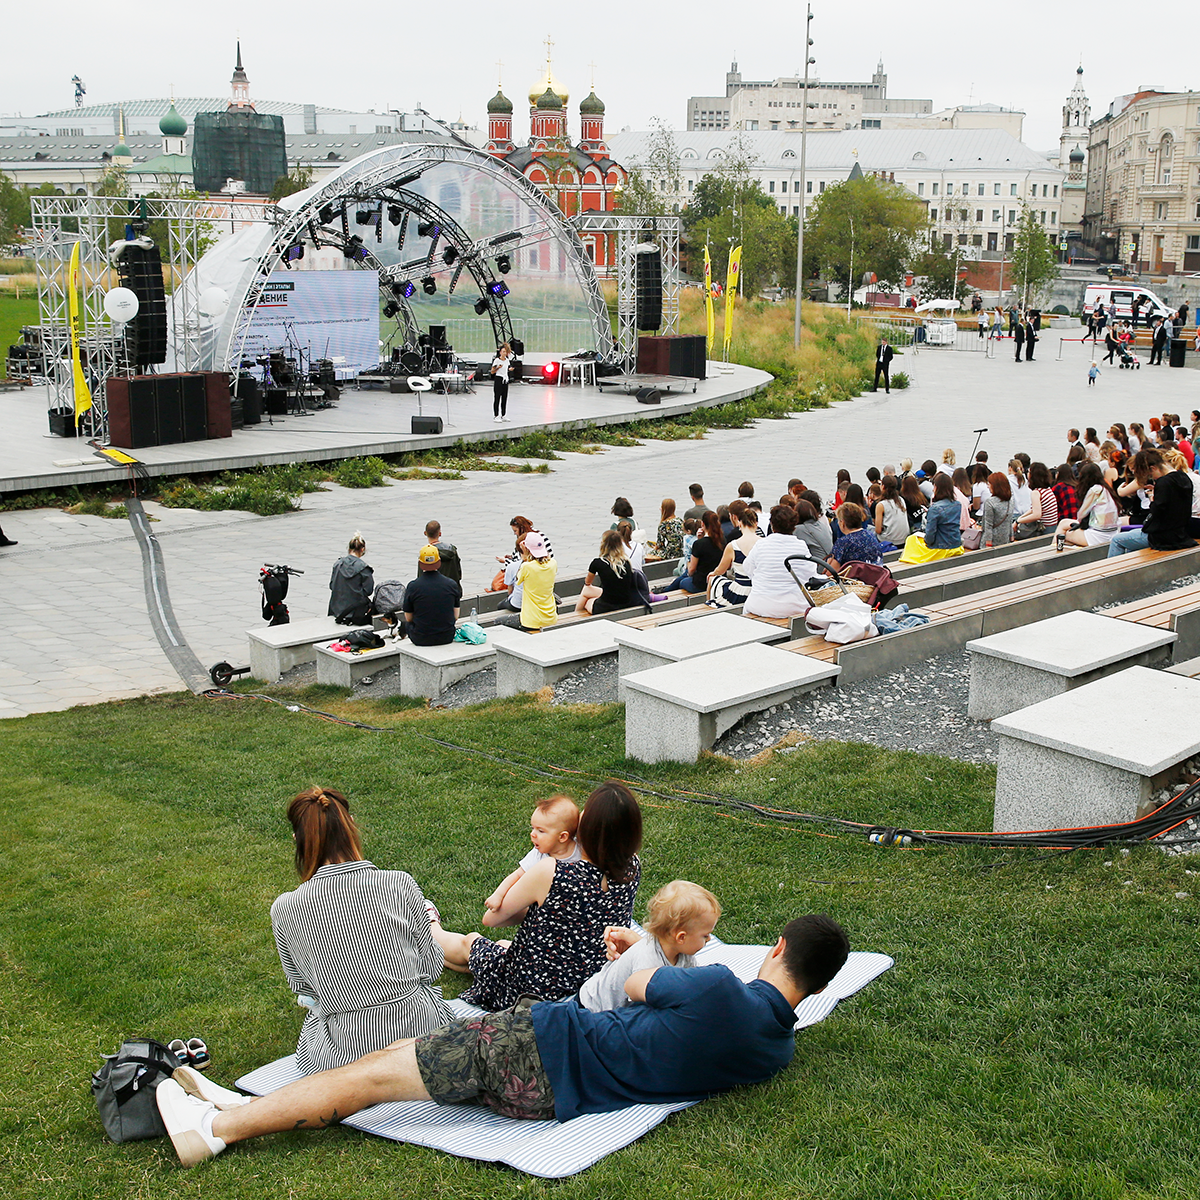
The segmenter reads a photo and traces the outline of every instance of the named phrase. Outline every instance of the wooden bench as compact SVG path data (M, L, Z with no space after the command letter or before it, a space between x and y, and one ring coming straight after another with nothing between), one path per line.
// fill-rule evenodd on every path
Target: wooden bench
M983 591L920 609L931 618L928 625L842 646L834 646L819 637L801 637L778 648L839 664L842 669L839 682L851 682L896 670L927 658L962 649L969 641L1079 608L1086 609L1163 585L1200 567L1200 546L1189 550L1165 552L1144 550L1114 558L1095 561L1015 584Z
M827 685L838 675L838 666L798 656L780 655L766 645L752 643L631 674L624 679L626 690L626 755L645 762L676 761L693 762L742 717Z
M1144 599L1115 607L1107 611L1106 615L1170 631L1176 635L1173 651L1173 662L1178 663L1187 662L1200 656L1200 584L1194 584L1187 587L1175 589Z
M1058 829L1130 821L1147 811L1154 791L1168 784L1180 766L1200 750L1200 681L1137 665L1112 676L1011 713L992 722L991 728L1000 738L994 819L995 831ZM1121 697L1136 699L1122 704Z
M317 656L314 648L317 643L334 641L355 629L371 629L371 622L361 626L339 625L331 616L294 621L283 625L263 627L247 630L251 673L254 677L270 682L277 681L287 670L316 660Z

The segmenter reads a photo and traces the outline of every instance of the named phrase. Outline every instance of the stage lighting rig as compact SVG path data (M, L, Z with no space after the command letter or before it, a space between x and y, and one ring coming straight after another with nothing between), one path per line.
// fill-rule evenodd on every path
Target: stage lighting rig
M403 211L399 205L393 204L387 205L387 213L389 222L394 226L398 226L403 218Z
M356 224L361 225L359 226L372 224L376 215L375 210L369 209L357 209L355 217Z
M410 280L406 280L400 287L401 294L405 299L410 298L416 293L416 285Z
M343 254L346 259L354 261L363 261L367 256L367 251L362 239L355 234L348 239L343 248Z
M434 222L423 222L418 225L418 237L436 239L440 234L440 226Z
M421 171L417 171L402 177L394 182L393 187L400 188L419 179L422 173Z
M431 276L427 276L421 280L422 289L426 295L431 295L435 294L437 290L436 280Z
M493 246L497 246L505 244L512 241L519 240L522 234L516 231L512 231L495 237L490 240L489 244Z
M483 315L488 312L489 304L487 297L482 296L474 303L474 310L477 315Z
M288 262L298 261L304 257L305 248L303 242L297 242L287 248L284 255L284 260Z
M323 226L331 225L335 219L335 208L331 205L325 205L320 208L319 213L319 220Z
M506 254L498 256L496 263L497 268L501 274L507 274L511 269L511 258Z
M510 290L506 283L502 281L494 281L488 285L488 291L493 295L503 298L510 294Z
M458 257L458 250L452 245L447 245L443 252L443 262L448 266L453 264Z
M394 318L399 312L399 305L395 300L387 302L383 309L383 316L386 318Z

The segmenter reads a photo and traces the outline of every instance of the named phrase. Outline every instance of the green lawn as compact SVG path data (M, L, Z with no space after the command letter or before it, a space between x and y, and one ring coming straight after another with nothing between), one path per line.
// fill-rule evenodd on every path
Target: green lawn
M718 790L766 804L895 825L965 829L989 827L993 771L950 761L836 743L815 744L754 766L709 759L695 767L642 767L623 759L620 707L548 708L528 698L437 714L408 702L351 705L326 688L305 698L358 719L397 727L393 734L348 728L258 702L163 697L42 715L0 725L13 776L0 865L0 1189L8 1197L463 1197L660 1198L1121 1197L1192 1200L1200 1164L1194 1120L1199 1041L1196 864L1146 849L1055 855L950 848L882 849L816 825L786 826L685 800L674 789ZM127 1035L204 1036L220 1082L292 1050L300 1018L275 957L267 909L276 894L295 885L284 807L295 790L318 781L347 791L375 862L409 870L439 904L448 927L476 928L484 897L525 850L528 813L535 799L560 788L585 796L591 779L611 773L650 780L667 795L646 794L645 877L637 914L654 888L679 875L712 887L726 908L717 931L725 940L767 942L791 914L824 909L846 924L855 947L893 954L896 967L799 1039L795 1063L773 1082L689 1109L584 1174L559 1185L342 1130L272 1137L188 1173L177 1167L168 1141L115 1146L105 1140L87 1088L90 1070Z
M6 376L6 365L8 346L19 341L21 328L25 325L34 325L38 323L38 302L36 290L23 290L20 299L8 292L0 292L0 372Z

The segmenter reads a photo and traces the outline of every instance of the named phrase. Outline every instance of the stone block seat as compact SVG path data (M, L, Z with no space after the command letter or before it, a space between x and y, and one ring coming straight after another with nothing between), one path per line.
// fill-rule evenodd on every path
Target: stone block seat
M318 683L350 688L364 677L370 675L383 668L395 665L404 642L387 640L384 646L352 653L332 650L329 642L316 643L313 647L316 659Z
M1200 681L1138 665L993 720L991 728L1000 738L993 830L1001 832L1071 828L1130 821L1147 811L1154 791L1166 784L1179 766L1200 751Z
M971 658L968 717L989 721L1134 665L1166 665L1176 634L1091 612L1073 611L966 643Z
M271 682L278 680L287 670L316 660L315 643L334 641L354 629L371 629L371 623L359 626L340 625L330 616L300 620L277 626L266 626L247 630L251 671L253 676Z
M550 627L537 634L524 634L496 645L496 690L499 697L537 691L558 681L596 659L616 654L618 649L614 634L614 622L597 621L573 624L561 629Z
M649 628L636 628L624 624L616 627L615 636L619 649L619 698L625 699L624 678L635 673L745 645L785 640L788 636L788 629L725 612L709 612L701 619L674 621Z
M625 677L626 754L644 762L676 761L693 762L743 717L830 683L839 674L838 666L797 655L782 654L770 646L752 642L633 673Z
M459 642L436 646L415 646L407 639L400 643L397 659L400 670L400 693L406 696L430 698L437 697L451 685L494 664L498 646L530 641L531 635L502 626L487 629L487 642L477 645Z

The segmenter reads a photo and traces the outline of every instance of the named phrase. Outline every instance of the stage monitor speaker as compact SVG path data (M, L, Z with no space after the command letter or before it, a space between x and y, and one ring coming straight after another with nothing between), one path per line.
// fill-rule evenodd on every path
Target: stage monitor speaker
M288 406L287 389L267 387L265 394L265 412L272 416L283 416L287 414Z
M659 248L648 243L642 243L635 249L635 260L636 326L639 331L650 332L656 331L662 325L662 257Z
M415 416L411 417L411 433L426 435L433 434L441 434L443 430L443 422L441 417Z
M429 327L430 343L434 348L443 348L447 346L446 331L446 325L432 325Z
M233 426L233 416L228 374L224 372L205 372L197 377L204 381L204 410L206 431L203 436L212 439L232 436ZM241 421L244 421L244 409L239 415Z
M159 249L152 245L147 248L128 243L121 252L117 265L120 284L136 293L139 303L138 313L125 327L125 341L129 360L139 368L165 362L167 332L166 303Z
M641 404L661 404L662 394L658 389L647 387L636 389L634 394L637 402Z
M408 382L409 377L405 375L391 377L389 381L389 391L393 394L404 394L411 393L411 389Z
M77 437L78 433L75 417L75 411L71 408L65 409L51 409L48 413L50 431L53 435L64 437Z
M263 410L262 401L258 380L252 375L239 375L234 386L234 395L241 401L243 409L243 421L245 425L253 425L261 423Z
M509 345L515 358L521 358L525 352L525 345L522 339L514 337L510 339Z

